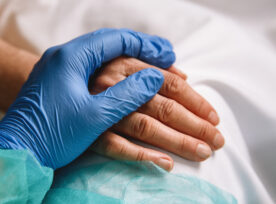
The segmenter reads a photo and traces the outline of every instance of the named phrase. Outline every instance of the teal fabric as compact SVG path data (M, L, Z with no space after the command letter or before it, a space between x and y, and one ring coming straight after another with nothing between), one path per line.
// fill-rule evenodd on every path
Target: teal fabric
M80 193L72 194L68 193L67 201L65 197L64 203L68 202L75 197L82 197L83 191L87 191L114 199L114 203L141 203L159 203L202 203L206 204L213 203L237 203L236 199L230 194L205 181L189 176L172 174L165 171L152 163L146 162L131 162L109 161L108 162L89 164L85 164L77 163L64 169L60 170L56 173L54 183L51 190L46 197L46 201L53 196L52 193L56 196L58 195L57 190L59 190L62 195L64 188L69 189L73 192L75 190L81 191ZM92 198L88 203L95 203ZM111 203L109 202L100 202L103 203Z
M53 173L51 169L40 166L33 157L29 155L26 151L12 150L0 150L0 162L1 166L0 177L0 182L6 184L0 191L0 203L39 203L47 191L47 193L42 203L50 204L55 203L59 204L72 203L99 203L103 204L108 203L152 203L206 203L237 203L236 199L230 194L205 181L186 175L179 175L168 173L150 162L126 162L112 161L96 163L95 162L83 164L76 164L56 171L54 181L50 190Z
M56 189L50 189L46 197L43 202L45 204L67 204L71 203L78 204L78 203L83 204L89 203L90 204L121 204L122 202L118 199L113 198L102 195L84 190L69 189L63 188L60 188Z
M53 175L53 170L49 168L40 166L40 165L37 161L31 154L24 150L4 150L0 149L0 204L13 203L19 204L22 203L41 203L46 193L49 189L52 183Z

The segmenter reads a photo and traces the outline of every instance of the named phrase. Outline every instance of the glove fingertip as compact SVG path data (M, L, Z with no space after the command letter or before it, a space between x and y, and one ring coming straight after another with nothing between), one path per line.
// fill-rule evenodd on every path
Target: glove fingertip
M139 58L144 61L150 64L157 66L161 68L167 68L171 66L175 61L176 58L174 53L172 44L167 40L167 39L156 36L151 36L147 38L145 37L141 39L142 45L142 46Z
M119 121L125 116L136 110L142 105L151 99L159 90L164 82L164 78L163 74L159 71L153 68L147 68L131 75L122 81L113 86L109 88L103 92L96 95L90 96L90 101L88 106L86 110L87 115L87 110L91 110L91 111L96 119L102 118L100 122L100 127L98 131L99 134ZM95 115L95 113L99 113L102 115Z
M124 80L118 83L114 86L109 88L105 91L97 95L100 96L106 96L115 98L121 101L131 101L138 106L139 106L143 104L149 100L158 92L162 85L164 81L164 77L162 73L156 69L152 68L149 68L142 70L131 75Z
M169 53L164 53L164 57L160 59L160 60L158 64L159 67L165 69L169 68L176 60L176 56L174 52L167 52Z
M162 85L164 81L164 77L162 73L156 69L152 68L147 68L135 74L141 78L144 84L146 89L147 89L149 97L152 97L158 92ZM140 73L140 75L137 74Z

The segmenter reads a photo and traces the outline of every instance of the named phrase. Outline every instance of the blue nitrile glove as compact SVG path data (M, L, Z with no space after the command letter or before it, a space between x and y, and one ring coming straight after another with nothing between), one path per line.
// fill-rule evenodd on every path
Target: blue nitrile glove
M122 55L132 56L159 67L165 68L171 65L175 59L171 44L165 39L125 29L118 30L114 29L103 29L98 31L84 35L62 45L48 49L36 65L13 105L9 109L0 126L0 147L8 149L28 149L32 152L42 165L56 169L69 163L77 157L95 141L100 134L153 97L160 88L163 82L163 75L155 69L146 69L134 74L98 95L90 95L87 87L90 75L105 62Z

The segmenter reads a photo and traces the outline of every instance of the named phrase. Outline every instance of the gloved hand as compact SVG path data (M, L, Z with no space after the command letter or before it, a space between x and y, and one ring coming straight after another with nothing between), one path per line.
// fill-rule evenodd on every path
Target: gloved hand
M100 134L153 97L159 90L163 82L163 75L155 69L146 69L134 74L98 95L90 95L87 87L90 76L105 62L122 55L138 58L150 64L164 68L169 67L175 59L171 44L165 39L125 29L118 30L114 29L102 29L95 32L84 35L62 45L53 47L47 50L34 68L15 101L0 124L0 147L10 149L29 149L42 165L56 169L69 163L87 149Z

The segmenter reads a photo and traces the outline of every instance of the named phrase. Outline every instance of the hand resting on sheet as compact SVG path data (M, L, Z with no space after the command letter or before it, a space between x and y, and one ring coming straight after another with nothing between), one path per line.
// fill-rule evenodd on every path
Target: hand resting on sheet
M154 67L163 73L165 80L163 85L158 94L154 98L144 105L137 111L126 117L111 129L100 136L96 142L92 145L93 150L99 153L115 159L144 161L148 160L153 162L167 170L173 169L173 160L167 154L137 145L129 141L126 137L130 137L156 146L174 153L186 159L197 161L202 161L208 158L214 150L221 148L224 144L224 139L220 133L214 126L218 124L219 119L213 107L190 87L185 80L187 76L171 66L168 71ZM101 92L132 74L140 70L153 66L133 58L120 57L107 64L97 75L93 77L90 84L94 88L89 91L93 94Z

